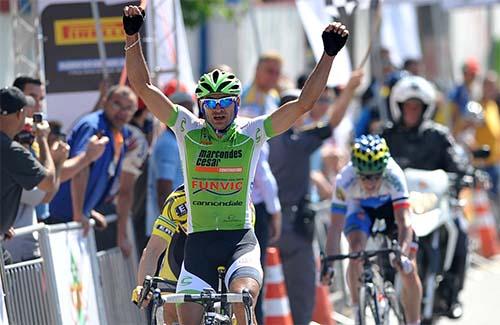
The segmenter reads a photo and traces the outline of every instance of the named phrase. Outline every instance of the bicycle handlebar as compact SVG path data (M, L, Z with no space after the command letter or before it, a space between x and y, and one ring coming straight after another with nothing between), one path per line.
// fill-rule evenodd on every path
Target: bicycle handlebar
M400 250L396 248L396 249L392 248L388 248L386 249L372 250L368 251L364 251L356 252L348 254L343 254L324 256L322 259L323 262L327 262L346 259L353 259L364 258L362 259L370 258L374 256L379 255L394 253L397 255L400 253Z
M176 303L193 302L202 304L209 303L223 302L232 303L243 303L248 306L251 306L253 302L252 297L248 291L245 291L241 293L227 293L221 294L213 292L208 291L197 294L174 294L162 295L157 289L154 294L155 298L157 299L153 299L159 302L160 298L162 303Z
M162 299L164 303L173 303L196 302L202 302L206 301L219 302L223 300L227 301L229 303L244 303L247 297L242 294L232 293L228 293L226 294L180 294L162 295Z

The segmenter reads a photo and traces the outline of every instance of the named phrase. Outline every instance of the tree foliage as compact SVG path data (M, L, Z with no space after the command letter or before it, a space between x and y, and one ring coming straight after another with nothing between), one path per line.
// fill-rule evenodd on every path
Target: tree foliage
M230 20L234 15L234 9L229 5L227 5L225 0L181 0L181 4L183 12L183 17L185 25L189 27L193 27L202 23L202 22L207 20L211 17L216 13Z

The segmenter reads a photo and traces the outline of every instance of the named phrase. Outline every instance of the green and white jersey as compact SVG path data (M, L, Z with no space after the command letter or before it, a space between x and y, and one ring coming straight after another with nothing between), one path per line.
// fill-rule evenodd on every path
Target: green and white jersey
M203 119L199 119L182 106L176 106L175 112L167 123L175 133L179 146L179 152L183 167L183 173L188 205L188 233L205 231L222 230L233 230L248 229L252 227L252 214L250 210L250 194L256 167L262 145L274 134L271 127L271 121L267 115L252 119L236 119L222 138L218 137L212 127Z

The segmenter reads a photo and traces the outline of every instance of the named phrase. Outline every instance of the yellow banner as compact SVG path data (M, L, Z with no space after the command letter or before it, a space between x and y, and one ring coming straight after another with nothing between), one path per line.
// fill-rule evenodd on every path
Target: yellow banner
M55 44L59 46L62 45L72 45L95 44L97 43L96 31L94 19L89 18L87 19L67 19L57 20L54 22L55 38ZM122 16L114 17L101 18L101 26L104 42L109 43L124 42L125 38L122 22Z

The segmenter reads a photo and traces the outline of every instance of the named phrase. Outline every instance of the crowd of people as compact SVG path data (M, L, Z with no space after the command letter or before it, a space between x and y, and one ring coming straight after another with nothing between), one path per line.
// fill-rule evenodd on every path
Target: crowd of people
M132 247L126 230L128 219L132 219L138 253L158 236L157 217L163 215L165 198L188 179L186 197L194 197L193 184L203 189L204 175L214 163L209 151L194 163L191 141L199 136L202 143L211 145L217 139L218 150L254 150L245 146L242 137L253 131L257 159L240 152L252 165L241 165L255 170L255 177L246 185L244 179L227 176L227 186L248 186L255 210L255 235L259 245L253 242L253 235L237 233L231 225L216 221L189 221L182 231L187 232L184 265L177 270L176 279L194 273L204 283L212 284L211 278L195 268L200 268L198 245L213 240L200 236L204 232L227 230L227 240L240 244L251 253L260 245L259 265L264 265L266 249L269 245L277 246L280 251L292 316L295 324L307 324L312 320L318 269L313 249L315 212L310 202L332 200L332 227L329 232L327 250L337 253L340 233L343 229L353 250L364 248L367 226L356 210L345 209L347 174L363 171L360 161L350 163L352 139L369 134L378 134L376 148L386 146L391 157L390 170L397 174L401 168L436 169L466 174L471 164L459 154L488 146L490 153L487 159L474 159L474 166L487 172L491 181L491 195L498 201L498 181L500 166L500 94L497 74L491 70L482 74L478 63L471 58L463 66L463 82L447 93L422 77L422 64L411 58L399 70L386 59L383 80L373 80L361 96L359 88L363 81L363 71L354 69L347 85L333 89L325 86L331 60L346 41L345 26L335 25L324 31L325 55L308 78L300 78L293 88L285 81L282 70L284 57L272 52L262 54L257 63L253 80L242 87L228 66L215 67L202 76L195 93L174 79L161 89L151 85L139 51L137 32L141 25L134 18L141 14L136 7L129 7L126 51L129 77L132 87L115 85L104 91L95 108L76 122L66 138L60 123L40 118L45 92L44 81L27 76L18 77L13 85L0 90L1 185L1 231L5 263L15 263L40 257L36 235L16 237L14 229L42 222L48 224L79 222L87 233L90 218L95 219L98 247L117 245L126 257L130 255ZM230 269L237 281L227 282L231 290L245 285L256 298L263 282L262 269L243 268L240 273ZM460 240L464 243L465 250L457 250L452 271L462 275L458 288L462 288L467 239L466 230L461 226ZM400 189L390 203L397 201L403 212L397 212L398 226L405 225L407 193ZM344 119L351 136L345 139L333 132ZM232 126L236 115L242 131L216 127L223 122ZM255 310L257 322L264 323L260 296ZM418 293L419 284L413 275L404 283ZM117 214L117 224L108 227L105 214ZM233 119L217 110L235 106ZM196 166L192 175L183 175L183 164ZM184 309L184 323L189 323L193 309ZM419 312L412 309L411 324L417 324ZM457 289L452 308L461 308ZM204 131L202 120L208 121L215 128ZM205 213L217 213L217 208L203 206ZM240 255L228 251L230 259L236 263ZM362 182L377 182L377 177L366 176ZM354 109L353 120L346 118L347 109ZM354 280L359 272L353 265L350 275ZM378 175L385 171L387 161L374 174ZM483 91L475 93L479 80ZM353 99L360 94L360 106ZM154 252L156 260L161 254L161 250ZM409 246L411 235L403 240ZM137 284L142 284L142 272ZM189 207L196 210L191 200Z

